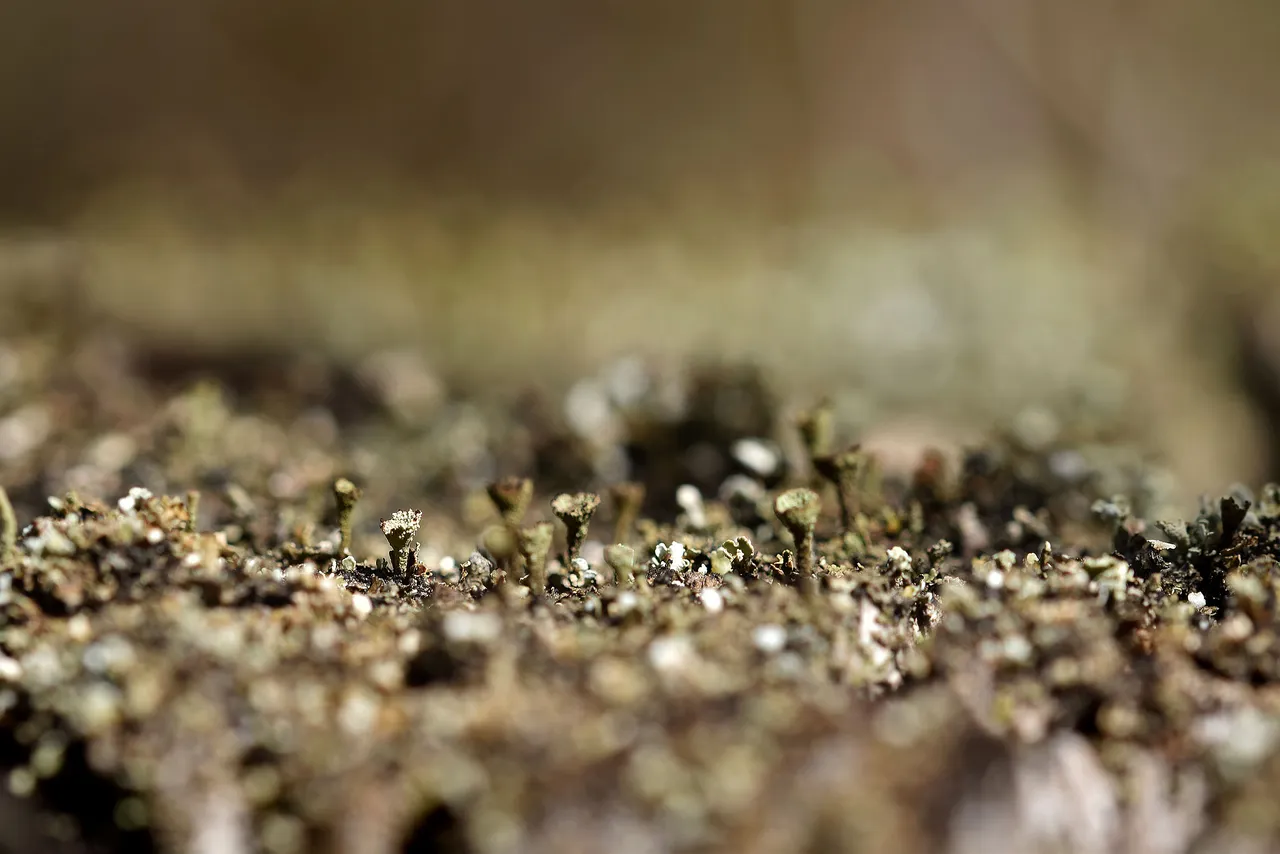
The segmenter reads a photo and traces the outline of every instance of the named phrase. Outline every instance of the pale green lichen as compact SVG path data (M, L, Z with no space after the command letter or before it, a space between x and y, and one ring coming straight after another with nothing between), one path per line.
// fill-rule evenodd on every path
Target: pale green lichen
M835 429L835 415L832 403L828 400L824 400L797 417L796 426L811 461L829 454L834 443Z
M487 488L487 494L497 509L504 523L510 531L515 532L522 523L533 494L533 482L527 478L510 477L491 483Z
M633 586L635 582L636 558L634 549L624 544L619 543L608 546L604 553L605 561L613 571L615 584L626 587Z
M614 522L613 539L615 543L625 543L631 535L641 511L646 495L645 485L637 482L628 481L613 485L609 491L614 510Z
M599 496L593 493L582 492L570 494L566 493L557 496L552 502L552 511L566 528L566 539L567 555L569 562L579 556L580 549L586 538L590 522L600 502Z
M419 529L423 512L415 510L401 510L395 512L390 519L381 521L381 529L391 547L390 556L391 566L399 578L405 579L416 562L416 545L415 538Z
M333 493L337 510L337 514L340 537L339 553L345 555L350 552L352 515L363 491L347 478L340 478L333 484Z
M774 505L775 514L794 539L796 546L796 572L802 578L812 577L814 573L814 529L821 512L821 501L817 493L807 488L795 488L777 495Z
M524 561L531 591L536 597L545 594L547 573L547 558L551 547L554 534L554 529L550 522L542 522L529 528L521 530L518 537L519 550Z
M868 458L857 444L839 453L819 456L812 460L818 473L836 487L842 525L845 531L854 529L856 517L862 509L863 480L868 468Z

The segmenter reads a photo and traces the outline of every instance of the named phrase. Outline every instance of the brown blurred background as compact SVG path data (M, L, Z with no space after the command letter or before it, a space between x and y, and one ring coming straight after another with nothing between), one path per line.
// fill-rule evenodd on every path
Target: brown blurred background
M1032 405L1075 410L1085 399L1127 420L1194 491L1272 475L1277 387L1272 339L1280 216L1280 9L1262 0L1049 3L1020 0L631 0L275 0L114 0L4 0L0 15L0 286L31 291L75 284L74 297L171 345L218 349L265 339L347 355L382 346L419 348L441 371L488 389L561 382L611 356L635 352L673 361L706 354L757 360L799 396L827 387L845 391L854 420L980 428Z

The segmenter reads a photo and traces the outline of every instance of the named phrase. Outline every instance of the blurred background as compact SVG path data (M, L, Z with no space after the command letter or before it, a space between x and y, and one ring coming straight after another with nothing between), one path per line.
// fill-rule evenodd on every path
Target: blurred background
M11 305L43 295L72 318L106 318L170 349L214 353L264 343L345 358L384 348L416 350L442 375L482 393L558 386L628 353L670 363L709 357L757 362L786 394L838 393L852 421L956 436L1032 410L1102 412L1168 461L1190 495L1277 475L1276 431L1280 418L1280 112L1280 9L1263 0L1050 3L1021 0L631 0L275 0L114 0L6 0L0 4L0 288Z

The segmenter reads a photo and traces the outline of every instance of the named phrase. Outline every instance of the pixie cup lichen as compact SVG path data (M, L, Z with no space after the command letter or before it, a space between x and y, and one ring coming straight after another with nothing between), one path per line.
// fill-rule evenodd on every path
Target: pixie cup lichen
M423 512L415 510L401 510L393 513L391 519L381 520L381 529L391 548L389 556L392 568L401 579L407 578L411 569L416 563L416 545L415 538L419 529Z
M615 543L625 543L630 537L636 522L640 515L646 495L646 489L643 484L632 481L625 481L612 486L609 491L614 510L614 523L613 538Z
M552 511L565 527L567 555L570 561L579 556L580 549L586 538L590 522L600 502L599 496L593 493L581 492L571 494L567 493L559 495L552 501Z
M352 517L355 507L361 496L362 492L354 483L345 478L340 478L333 484L333 493L337 510L337 514L340 536L339 553L345 555L349 553L351 544L351 527Z
M811 461L829 454L834 440L835 428L835 415L832 403L828 400L823 400L811 409L800 414L796 420L796 426Z
M529 478L510 477L488 484L487 493L501 517L505 526L514 534L522 523L533 494L533 483Z
M814 459L814 464L818 474L833 484L837 492L842 527L846 530L852 530L856 516L861 510L861 499L862 481L867 465L867 458L857 444L839 453L821 456Z
M634 549L624 544L618 543L606 547L604 554L605 561L612 570L614 583L620 586L627 587L635 586L636 556Z
M795 488L777 495L774 505L775 514L794 539L796 546L796 569L798 574L802 579L812 577L814 573L814 530L821 511L821 502L817 493L807 488Z
M518 537L518 546L528 574L530 591L537 597L545 593L547 576L547 561L554 535L554 528L550 522L542 522L520 531Z

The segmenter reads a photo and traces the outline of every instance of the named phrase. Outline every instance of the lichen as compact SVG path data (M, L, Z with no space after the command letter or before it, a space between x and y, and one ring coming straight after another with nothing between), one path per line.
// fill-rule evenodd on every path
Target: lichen
M610 434L586 436L540 409L438 395L410 417L384 393L357 399L338 368L327 381L312 364L305 394L167 390L129 374L104 387L48 381L88 423L50 422L49 449L0 473L27 527L4 522L8 553L0 567L0 772L27 815L94 850L194 850L211 839L280 852L353 840L374 850L743 850L922 851L977 845L987 850L1069 850L1071 839L1114 851L1161 830L1169 851L1191 851L1201 830L1270 843L1280 762L1274 696L1280 673L1280 488L1230 491L1185 522L1150 518L1141 457L1061 429L990 440L951 459L921 451L914 469L886 466L820 413L805 435L741 374L700 373L678 405L640 389L620 400L599 382ZM129 465L84 451L93 434L110 430L131 436ZM614 543L588 534L606 494ZM142 399L134 421L96 398ZM823 513L833 488L842 511ZM812 459L789 458L797 439ZM316 412L344 406L344 421Z

